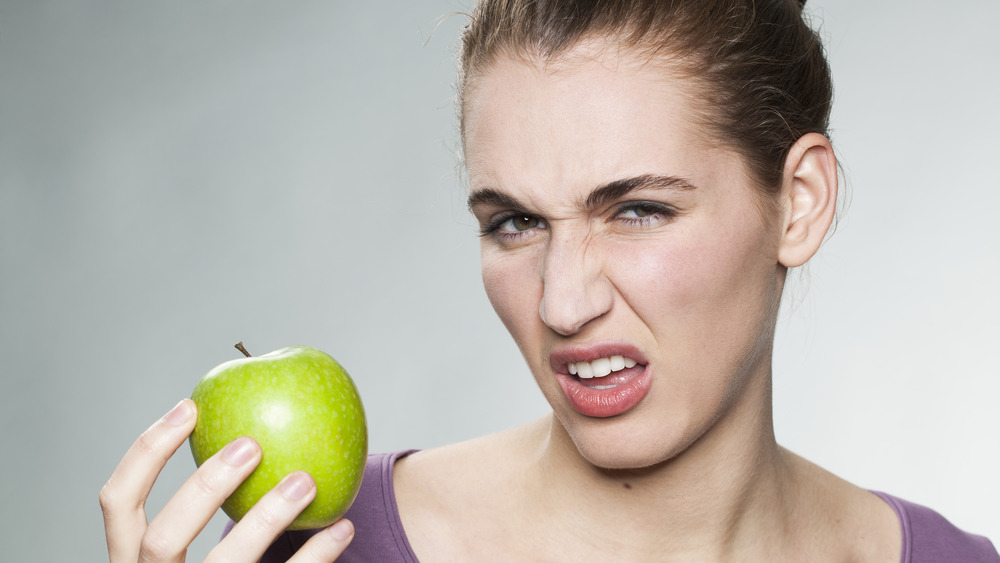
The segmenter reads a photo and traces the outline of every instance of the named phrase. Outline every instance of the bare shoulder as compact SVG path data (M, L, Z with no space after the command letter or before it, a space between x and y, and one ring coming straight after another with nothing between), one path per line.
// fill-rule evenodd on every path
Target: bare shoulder
M480 486L491 478L500 479L506 474L513 473L524 467L525 458L540 434L539 430L545 426L542 420L501 432L453 444L417 452L396 461L394 473L394 481L398 494L418 494L429 491L436 496L446 493L445 489L461 490L470 486Z
M503 432L437 448L417 452L397 461L394 469L393 480L399 513L410 544L419 557L432 554L437 558L461 558L466 549L481 548L508 525L506 516L518 505L517 491L524 488L518 484L538 430L540 421Z
M857 486L794 454L789 453L790 464L800 483L803 501L800 505L800 517L813 524L812 529L817 531L811 541L826 554L841 554L840 560L847 561L898 562L901 557L902 533L898 518L893 508L875 494Z

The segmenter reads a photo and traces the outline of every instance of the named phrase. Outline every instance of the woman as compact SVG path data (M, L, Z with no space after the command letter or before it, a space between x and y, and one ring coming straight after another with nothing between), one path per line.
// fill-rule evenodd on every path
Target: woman
M232 529L211 555L220 559L326 561L343 553L343 560L503 560L999 561L988 540L962 533L928 509L858 488L781 448L774 439L771 411L771 357L775 322L786 272L813 257L833 221L837 197L837 162L826 133L831 97L829 72L817 36L802 22L801 5L793 0L542 2L499 0L482 2L464 33L460 93L463 141L470 185L469 207L482 228L482 274L488 297L524 356L552 410L551 416L505 432L434 450L371 457L362 491L346 519L320 532L288 534L270 543L316 493L309 475L293 473ZM163 463L194 427L194 406L185 400L138 439L101 493L111 560L182 560L186 547L228 495L261 459L256 442L244 437L207 462L147 526L141 505Z

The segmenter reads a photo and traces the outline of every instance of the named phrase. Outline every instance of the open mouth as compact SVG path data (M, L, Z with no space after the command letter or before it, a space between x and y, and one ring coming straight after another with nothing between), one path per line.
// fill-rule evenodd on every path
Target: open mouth
M608 357L600 358L590 361L571 362L567 364L567 371L582 385L591 389L598 390L614 389L629 382L644 370L645 366L630 357L621 355L614 355Z
M638 363L631 358L620 355L615 355L610 357L600 358L590 361L572 362L566 365L569 374L577 376L582 379L599 378L605 377L612 373L620 371L627 368L632 368Z
M628 343L618 342L602 342L583 346L567 347L550 353L550 365L562 391L571 407L584 416L606 418L624 414L641 402L648 393L653 383L652 369L640 349Z
M571 372L559 378L561 388L574 409L584 415L596 417L610 417L625 413L640 402L648 392L652 381L647 366L630 359L625 364L626 357L619 356L614 362L614 369L609 365L613 357L602 358L588 362L576 362L567 365L567 371Z

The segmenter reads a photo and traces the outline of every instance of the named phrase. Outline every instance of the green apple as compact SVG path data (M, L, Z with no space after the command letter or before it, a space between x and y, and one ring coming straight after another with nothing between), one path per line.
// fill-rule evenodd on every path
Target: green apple
M224 512L238 522L258 500L288 474L297 470L307 471L317 483L317 498L289 525L290 530L321 528L331 524L344 514L357 495L367 460L367 430L364 412L358 391L345 369L328 354L307 346L288 347L262 356L252 357L238 344L247 357L220 364L204 376L196 386L191 397L198 407L197 424L190 438L191 449L198 466L236 438L245 435L255 438L262 448L262 460L256 469L223 504Z

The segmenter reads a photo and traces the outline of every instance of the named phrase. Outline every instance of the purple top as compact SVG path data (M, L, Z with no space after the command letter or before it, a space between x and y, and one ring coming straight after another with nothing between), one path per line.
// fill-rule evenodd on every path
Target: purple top
M961 562L978 563L989 563L1000 562L1000 557L992 544L986 537L970 534L958 529L938 513L928 508L876 491L872 491L894 509L899 519L902 530L902 548L901 563Z
M349 562L414 563L418 561L406 537L395 500L392 477L395 460L416 450L386 454L374 454L369 456L363 482L358 497L345 516L354 523L356 531L353 541L338 561ZM987 538L961 531L933 510L878 492L873 492L894 508L900 522L902 531L902 550L901 563L929 563L952 562L975 563L1000 563L1000 556ZM272 546L262 559L262 563L285 562L314 532L310 531L285 532Z

